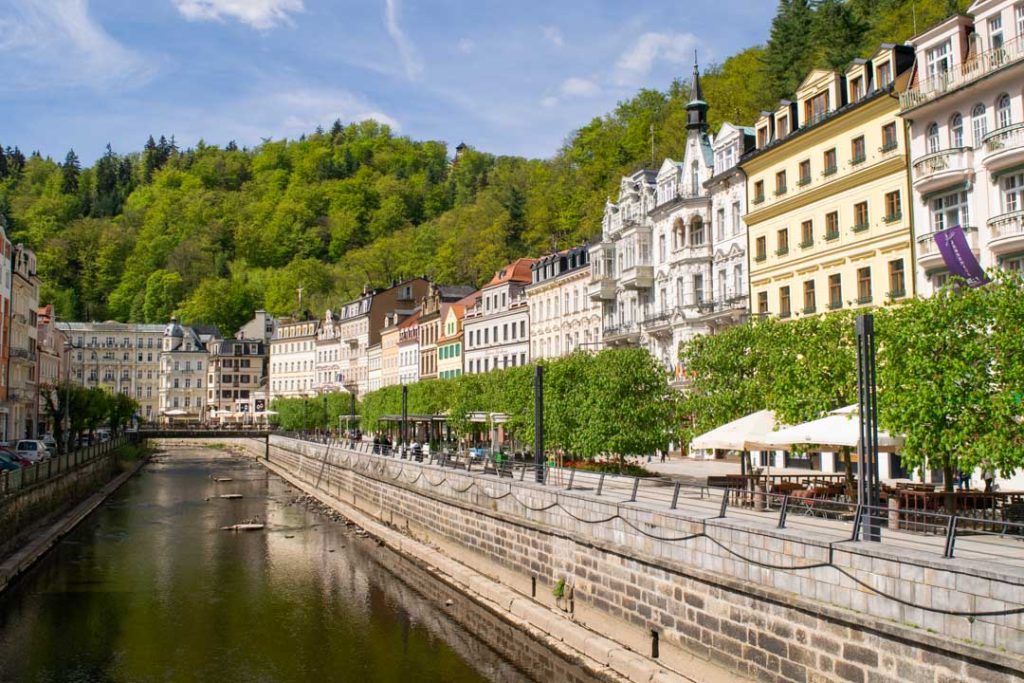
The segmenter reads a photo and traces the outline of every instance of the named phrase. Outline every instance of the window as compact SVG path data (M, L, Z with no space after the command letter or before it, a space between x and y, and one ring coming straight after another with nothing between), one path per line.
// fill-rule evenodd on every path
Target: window
M973 145L976 147L980 146L987 132L986 110L984 104L977 104L972 112L972 121Z
M733 288L734 292L733 295L737 297L742 296L744 291L742 265L737 264L734 266L733 279Z
M805 103L805 116L808 125L815 123L825 117L828 113L829 97L828 91L817 94Z
M837 172L837 156L836 149L832 148L824 152L824 158L823 160L824 164L823 175L828 176Z
M900 196L900 191L896 190L885 195L885 208L886 214L884 218L885 222L894 222L900 219L902 215Z
M1002 23L1000 14L988 19L988 25L990 40L990 46L992 50L998 50L1002 48L1004 44Z
M693 277L693 284L694 300L697 305L703 304L705 300L703 274L695 274Z
M764 315L768 313L768 292L758 292L758 314Z
M1024 173L1020 173L1004 177L1002 181L1002 209L1003 213L1008 213L1020 211L1024 205Z
M764 261L766 258L766 237L762 236L756 239L755 259L757 261Z
M659 235L659 262L663 264L666 260L666 242L665 235Z
M859 136L851 141L851 164L854 165L861 163L866 160L866 153L865 140L863 136Z
M780 195L785 194L787 190L786 171L781 171L776 173L775 178L775 194Z
M843 306L842 295L841 275L839 274L829 275L829 309L838 309Z
M691 221L690 228L690 245L693 247L703 246L705 241L704 230L704 225L702 219L698 216Z
M872 302L871 279L871 270L869 266L857 269L858 304L864 304Z
M1019 41L1024 35L1024 4L1018 4L1015 10L1017 30L1016 34Z
M777 120L776 131L777 129L777 139L783 138L787 136L789 132L788 117L784 116L780 116Z
M877 66L876 70L877 76L876 81L877 85L877 89L883 89L888 87L892 81L891 70L891 66L889 62L885 62Z
M784 255L789 252L788 233L788 229L782 229L777 231L777 246L776 255Z
M726 299L727 285L727 275L725 269L718 271L718 297L720 301L724 301Z
M897 259L889 262L888 266L889 272L889 297L892 299L900 298L906 295L905 286L905 280L904 263L903 259Z
M803 186L809 184L811 181L811 167L810 160L803 160L799 166L799 176L798 185Z
M768 127L762 127L757 130L757 144L758 148L762 148L766 146L768 142Z
M800 245L803 249L813 245L813 222L809 220L803 222L801 225L801 241Z
M815 284L814 280L808 280L804 282L803 290L804 298L804 307L803 312L806 314L814 313L816 309L815 290Z
M855 102L860 100L864 95L864 81L863 77L859 76L853 79L852 78L850 89L851 101Z
M791 316L791 311L790 286L785 286L780 288L779 293L779 317L783 318L787 318Z
M897 137L897 130L895 122L891 122L882 127L882 134L883 144L881 150L885 152L893 150L898 146Z
M953 115L950 121L950 146L953 148L963 147L963 117L958 113Z
M926 53L927 73L929 80L944 76L951 68L951 42L948 40L940 45L930 49Z
M716 217L716 236L718 240L723 240L725 236L725 207L717 208Z
M740 202L737 201L732 204L732 235L738 235L741 233L741 209Z
M754 194L753 203L757 204L764 201L764 181L759 180L754 183Z
M861 202L854 205L854 224L852 228L854 232L858 232L867 229L868 225L868 207L867 202Z
M1010 126L1012 122L1011 109L1011 103L1008 94L1005 93L998 98L996 108L996 119L998 128L1004 128Z
M968 195L966 191L961 191L938 197L932 200L932 231L938 231L957 225L965 226L969 225L968 203Z
M699 166L697 161L693 161L691 168L691 196L695 197L700 195L700 181Z
M838 212L831 212L826 215L825 219L826 227L826 232L825 236L826 240L835 239L839 237L839 216Z

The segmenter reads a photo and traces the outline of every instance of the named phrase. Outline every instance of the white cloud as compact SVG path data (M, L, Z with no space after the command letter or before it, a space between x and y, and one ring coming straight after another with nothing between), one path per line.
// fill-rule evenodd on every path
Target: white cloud
M542 33L546 40L556 47L562 48L564 44L564 38L560 29L556 26L547 25L549 26L542 26L541 29Z
M53 86L86 86L101 87L116 84L142 84L155 73L155 66L139 54L119 43L90 15L88 0L13 0L0 20L0 53L3 57L6 86L21 89L35 89Z
M291 14L304 11L304 0L172 0L179 12L189 21L204 21L233 19L259 30L268 30L277 25L291 23Z
M600 93L600 87L592 80L576 77L571 77L562 82L560 87L560 91L563 96L572 97L590 97Z
M412 42L407 37L399 24L400 6L400 0L385 0L385 25L388 33L397 48L403 64L406 75L411 81L416 79L423 73L423 65Z
M649 32L640 36L633 45L620 56L615 68L613 79L617 85L634 87L640 85L644 77L649 74L655 63L660 62L676 65L691 64L693 57L693 51L699 44L699 39L691 33L665 33Z
M541 101L541 105L545 108L552 108L556 107L559 103L558 98L553 96L546 96Z
M457 49L460 53L465 54L470 54L474 52L476 46L474 41L468 38L463 38L458 41L457 45Z

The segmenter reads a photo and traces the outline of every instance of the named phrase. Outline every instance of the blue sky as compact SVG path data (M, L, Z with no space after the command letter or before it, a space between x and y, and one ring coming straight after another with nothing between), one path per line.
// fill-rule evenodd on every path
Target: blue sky
M741 48L765 40L776 3L766 0L717 0L711 12L704 1L661 0L628 3L579 0L0 0L0 143L61 158L71 146L86 163L99 156L108 140L117 152L138 150L149 134L174 134L182 147L196 142L258 144L261 138L293 137L339 118L346 122L374 116L415 139L462 140L485 151L539 157L552 156L570 132L643 87L666 88L675 76L689 77L695 48L703 64L721 60Z

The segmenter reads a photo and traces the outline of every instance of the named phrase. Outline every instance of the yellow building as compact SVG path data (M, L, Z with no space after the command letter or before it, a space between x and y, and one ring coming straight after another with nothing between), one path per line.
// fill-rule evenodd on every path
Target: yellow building
M753 313L783 318L841 308L880 305L913 294L912 214L907 169L907 139L895 93L904 87L913 59L912 48L885 44L870 60L857 59L842 73L815 69L803 80L793 101L784 100L778 110L764 113L755 126L756 148L740 162L747 179L747 215L750 265L750 300Z

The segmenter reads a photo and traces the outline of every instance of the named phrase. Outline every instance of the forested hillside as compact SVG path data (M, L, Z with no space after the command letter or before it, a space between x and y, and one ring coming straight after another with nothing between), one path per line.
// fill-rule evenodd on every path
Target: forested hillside
M551 160L498 157L470 148L451 164L454 152L441 142L409 140L376 123L336 124L297 140L268 141L252 149L199 143L195 148L179 149L172 137L148 140L141 151L121 154L110 149L91 167L82 169L73 151L56 161L10 147L0 151L0 210L13 240L26 243L38 252L43 302L54 302L61 317L163 322L176 310L186 321L210 322L232 331L260 306L279 316L297 311L297 288L303 287L303 307L317 312L358 292L365 285L379 286L405 276L425 274L443 282L479 285L505 261L585 241L599 234L604 200L615 193L619 176L681 153L689 84L680 79L666 93L647 89L572 133ZM839 67L855 56L871 54L881 41L903 41L913 34L915 15L919 31L956 10L957 1L943 0L781 0L767 45L749 48L708 69L702 82L714 128L726 120L750 125L760 111L792 92L808 69L817 65ZM651 159L651 125L656 158Z

